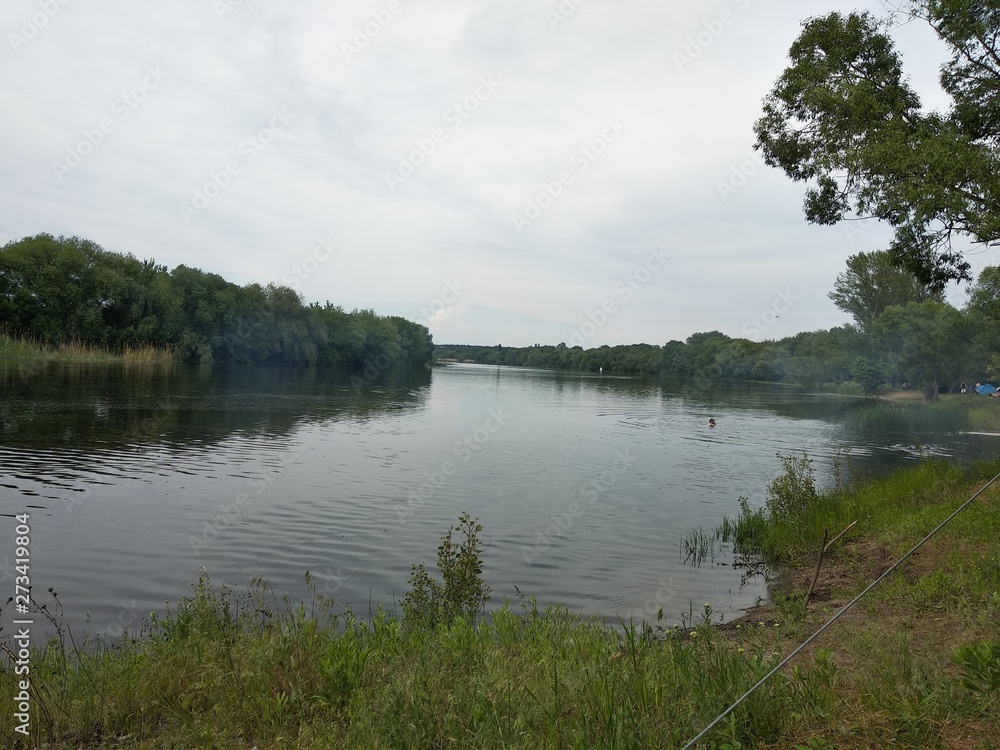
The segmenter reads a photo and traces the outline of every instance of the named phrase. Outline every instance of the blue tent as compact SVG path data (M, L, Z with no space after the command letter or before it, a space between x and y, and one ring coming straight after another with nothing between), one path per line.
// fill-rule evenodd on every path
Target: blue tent
M976 392L984 395L991 394L997 392L997 388L992 385L987 383L988 384L983 384L976 387Z

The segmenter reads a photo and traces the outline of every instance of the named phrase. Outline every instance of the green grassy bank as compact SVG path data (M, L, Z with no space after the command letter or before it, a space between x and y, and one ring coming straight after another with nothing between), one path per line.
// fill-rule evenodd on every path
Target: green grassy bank
M941 395L935 402L928 403L918 394L911 392L897 392L876 400L850 413L848 420L851 426L862 432L868 431L879 433L894 431L912 434L916 436L943 431L971 431L1000 432L1000 398L991 398L986 396L950 394Z
M8 655L0 658L0 736L4 747L99 748L679 748L808 634L958 505L1000 464L964 471L944 463L925 463L878 481L816 495L807 462L788 457L785 472L769 489L769 506L730 518L727 532L747 554L766 554L790 573L778 601L721 628L708 608L679 630L650 626L612 629L557 609L538 610L530 600L508 602L477 623L462 614L485 596L475 527L467 527L466 544L457 546L448 534L438 552L441 581L416 568L401 616L379 611L361 620L318 599L301 606L279 601L259 582L242 594L201 581L180 606L158 617L137 638L113 647L93 644L78 650L65 634L31 657L31 740L19 741L12 711L17 693L12 669L10 631L2 633ZM709 748L988 748L1000 732L1000 488L988 492L791 665L765 685L699 746ZM812 578L825 528L833 534L856 519L858 523L829 550L808 608L800 595Z
M106 348L90 346L77 342L71 342L55 346L50 346L24 337L14 337L0 332L0 363L31 363L57 361L66 362L100 363L121 362L133 364L169 364L173 362L173 355L171 351L150 346L134 348L126 347L119 353Z

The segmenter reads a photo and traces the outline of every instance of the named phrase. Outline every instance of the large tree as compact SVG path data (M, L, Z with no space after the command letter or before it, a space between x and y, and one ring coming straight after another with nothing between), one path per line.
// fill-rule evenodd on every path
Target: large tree
M888 307L929 300L944 301L942 293L933 289L916 278L914 274L893 264L891 254L886 251L857 253L847 259L847 270L837 277L833 291L828 295L840 309L852 315L861 330L868 330L872 322Z
M965 309L971 323L971 344L978 367L983 372L991 379L1000 378L1000 266L988 266L980 273L976 282L969 288L969 300Z
M936 400L940 385L958 376L967 367L969 323L959 310L936 300L889 307L871 326L873 343L883 355L886 368L900 371L908 377L916 377L926 389L927 400Z
M1000 14L997 4L967 0L918 0L910 4L904 14L928 23L949 48L952 56L941 68L941 84L954 102L948 112L926 112L905 77L900 57L887 30L897 17L880 20L868 13L832 14L807 20L789 52L791 62L764 101L763 114L755 125L756 145L767 164L780 168L793 180L807 182L804 211L809 221L826 225L852 218L879 218L896 229L889 249L896 264L911 270L924 284L940 290L952 279L970 280L969 265L951 245L954 235L966 235L976 243L996 244L1000 239Z

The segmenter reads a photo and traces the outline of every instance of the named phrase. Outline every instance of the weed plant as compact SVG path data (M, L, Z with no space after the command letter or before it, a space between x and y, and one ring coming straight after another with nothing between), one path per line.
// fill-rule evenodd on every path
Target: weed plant
M0 362L25 362L23 361L104 363L113 362L123 362L129 364L169 364L173 362L173 355L171 351L150 346L133 347L125 346L119 351L113 351L106 347L87 345L77 341L71 341L55 346L51 346L23 337L9 335L0 331Z

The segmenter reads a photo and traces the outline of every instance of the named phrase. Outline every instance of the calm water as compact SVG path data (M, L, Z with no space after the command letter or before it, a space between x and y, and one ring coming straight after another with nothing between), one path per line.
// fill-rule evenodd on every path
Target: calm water
M348 377L331 371L270 369L184 370L162 373L116 367L51 366L34 371L0 369L0 601L13 593L14 514L31 513L32 582L37 596L50 586L57 591L74 630L118 636L124 627L136 628L150 611L189 594L203 567L215 582L244 587L255 575L267 578L278 593L304 597L303 573L313 571L320 590L363 614L380 602L390 607L405 593L411 562L433 563L438 538L463 510L481 518L487 543L485 576L497 599L519 590L587 615L653 620L661 607L669 624L707 601L728 618L765 593L762 580L743 585L724 555L695 569L681 561L681 540L692 528L712 529L743 495L762 503L766 484L781 469L775 452L809 451L822 483L829 483L834 450L850 447L856 469L879 473L917 458L911 437L888 434L862 440L845 425L845 415L858 401L803 394L792 388L749 384L712 385L454 364L415 374L383 373L370 388L356 389ZM924 446L924 452L968 458L994 455L998 438L943 434Z

